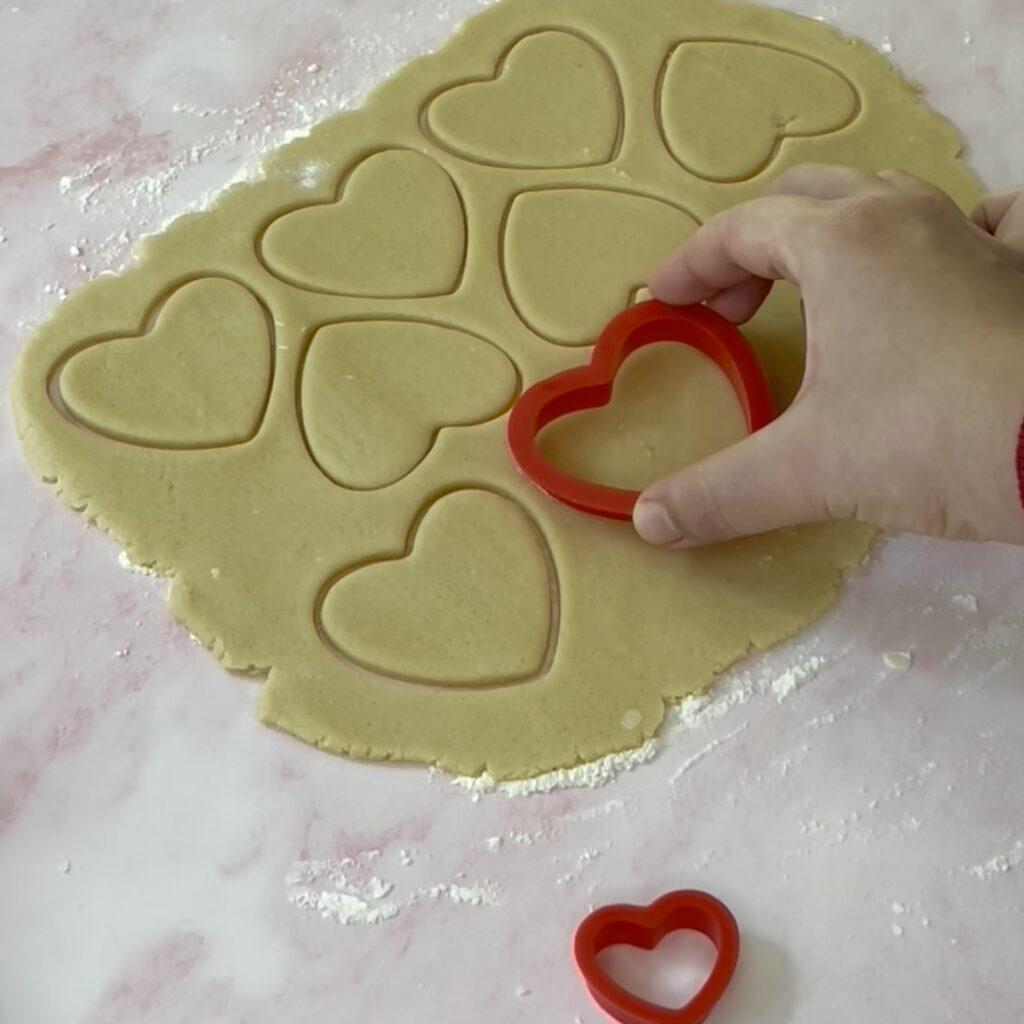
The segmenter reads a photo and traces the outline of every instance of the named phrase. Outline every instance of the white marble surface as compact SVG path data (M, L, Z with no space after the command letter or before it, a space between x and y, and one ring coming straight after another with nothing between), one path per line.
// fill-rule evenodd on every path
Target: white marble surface
M523 797L473 796L422 769L353 764L317 753L255 724L255 685L226 676L162 611L162 584L124 573L111 543L61 508L21 465L7 412L0 419L0 1020L5 1024L382 1022L597 1022L567 958L570 931L592 903L647 900L672 887L705 886L731 904L745 933L744 959L715 1021L728 1024L872 1020L1011 1021L1024 1005L1019 953L1024 932L1024 552L905 539L889 543L853 581L836 611L798 643L755 660L724 682L718 704L692 728L676 730L654 760L602 787ZM354 99L407 56L435 45L478 3L395 0L105 0L6 0L0 11L0 374L5 380L28 328L78 282L128 260L131 239L192 206L286 134ZM1024 178L1024 9L1018 0L790 0L781 6L824 17L886 49L966 135L971 163L993 188ZM913 650L908 671L886 668L883 652ZM296 906L325 892L332 917ZM816 678L798 687L791 669L816 665ZM340 921L363 901L356 917L391 916L375 924Z

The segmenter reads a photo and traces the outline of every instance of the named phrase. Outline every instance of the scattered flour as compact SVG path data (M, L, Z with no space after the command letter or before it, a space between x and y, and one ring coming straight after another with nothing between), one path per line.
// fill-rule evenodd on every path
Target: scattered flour
M994 620L982 628L971 629L965 635L963 640L954 646L943 660L941 668L949 668L966 656L973 654L985 654L989 663L994 655L1009 653L1015 650L1020 642L1020 622L1014 618L1002 617Z
M632 770L654 759L664 743L683 733L704 728L720 720L733 708L745 704L754 697L772 693L780 703L817 675L827 663L824 657L813 653L803 655L779 674L765 673L755 679L750 672L745 672L718 685L711 691L686 698L667 711L661 736L651 738L633 750L611 754L597 760L518 781L497 781L487 772L475 777L463 776L447 779L451 784L466 791L474 802L487 794L502 793L506 798L550 793L559 790L581 788L599 788L612 782L621 774ZM692 756L675 776L744 729L741 727ZM443 774L432 768L433 775Z
M956 594L951 597L951 604L960 611L971 614L977 613L979 607L977 599L974 594Z
M418 890L418 896L434 899L446 898L455 904L467 904L475 906L500 906L500 901L497 889L490 882L479 885L466 885L450 883L434 885L425 890Z
M121 567L136 574L156 578L160 578L161 574L152 567L135 563L131 559L127 552L123 550L118 554L118 562Z
M325 920L344 925L374 925L392 919L405 910L424 901L446 900L454 904L480 907L501 905L500 890L489 881L473 884L461 882L446 882L418 888L404 896L397 896L395 884L374 874L366 877L366 869L351 857L337 860L302 860L294 862L285 879L286 897L293 906L316 913ZM370 851L361 858L367 861L377 859L370 855L380 851Z
M286 877L287 897L292 904L298 907L316 911L322 918L344 924L377 924L395 917L402 907L397 903L386 899L394 886L376 876L364 880L350 878L346 871L354 862L347 858L340 861L317 860L296 862Z
M730 741L743 732L748 728L748 722L743 724L726 734L713 740L701 749L686 758L669 779L669 786L675 786L682 776L716 749L726 743Z
M508 782L498 782L486 772L477 777L457 776L451 780L451 784L466 790L475 802L484 794L500 792L509 797L546 793L561 789L582 788L599 788L614 780L620 773L631 770L655 757L659 746L658 741L652 738L633 750L617 753L568 769L561 769L523 780Z
M637 728L642 722L642 715L640 711L636 709L629 709L621 716L620 723L621 727L625 730L632 730Z
M814 678L825 664L825 659L818 656L812 656L805 661L789 668L771 682L771 689L780 702L786 699L807 682Z
M323 918L332 919L344 924L361 923L376 924L398 915L399 909L395 903L384 903L372 906L365 900L344 892L320 892L317 898L315 907ZM305 905L296 899L296 905Z
M611 850L611 843L605 843L598 847L585 848L576 855L574 866L571 870L555 879L555 885L559 887L569 885L577 881L585 868L603 854Z
M622 799L610 799L601 804L588 807L580 811L562 816L561 821L565 823L577 823L595 820L595 819L623 812L633 802Z
M1006 853L994 856L984 863L966 867L962 870L979 880L986 881L998 875L1007 873L1024 863L1024 840L1018 839Z
M310 161L298 168L297 179L300 185L304 188L312 189L318 187L328 169L328 165L322 161Z

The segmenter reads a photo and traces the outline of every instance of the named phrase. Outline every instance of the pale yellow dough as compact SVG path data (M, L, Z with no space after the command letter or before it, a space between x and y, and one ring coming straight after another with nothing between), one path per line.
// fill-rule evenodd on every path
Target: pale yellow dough
M169 609L229 668L263 676L262 719L324 749L352 756L437 763L452 771L522 777L636 746L657 729L668 702L703 689L739 657L792 636L833 604L843 571L860 562L874 532L856 524L814 525L689 553L647 549L626 525L584 516L547 499L518 475L504 448L504 414L521 387L587 359L586 346L613 312L630 302L653 262L715 212L754 196L777 171L806 159L905 169L934 181L966 205L979 190L959 160L956 134L877 53L815 22L765 9L701 0L507 0L473 19L440 52L412 63L378 89L361 109L335 117L267 158L263 180L229 190L210 211L182 219L145 244L136 267L78 290L35 335L23 353L12 392L17 426L30 465L70 505L117 537L133 560L170 576ZM552 425L541 440L555 461L593 479L635 486L739 437L738 404L714 366L668 344L627 361L610 407ZM780 408L793 398L802 372L801 322L794 292L779 288L745 331L764 364ZM327 168L317 188L307 187L310 166Z
M747 432L742 408L728 379L711 360L689 347L670 342L644 347L626 361L615 380L612 401L604 408L573 413L551 423L539 434L539 450L555 465L578 478L637 491L683 465L691 464L741 439Z

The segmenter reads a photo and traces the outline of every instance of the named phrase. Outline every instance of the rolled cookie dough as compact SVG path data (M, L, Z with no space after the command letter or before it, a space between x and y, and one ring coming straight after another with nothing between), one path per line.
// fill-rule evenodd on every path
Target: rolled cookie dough
M523 386L586 359L586 347L610 316L631 301L653 262L715 212L756 195L771 176L800 160L838 161L873 170L894 165L932 180L965 204L977 194L954 132L876 52L817 23L767 9L697 0L505 0L467 23L441 51L413 62L379 87L361 109L336 116L267 158L261 180L229 189L209 211L181 219L145 244L130 271L83 286L37 331L21 357L12 397L25 457L60 498L121 541L132 560L169 576L169 609L227 667L261 677L263 720L327 750L358 757L435 763L453 771L519 778L639 745L659 727L667 703L703 689L738 658L796 634L834 602L843 572L864 558L873 530L851 523L807 526L693 552L651 551L626 526L580 515L547 499L518 476L504 448L504 413ZM583 474L636 485L739 436L734 400L710 367L661 346L624 371L613 407L545 435L553 456ZM795 294L779 288L747 330L781 407L792 399L802 374L801 324Z

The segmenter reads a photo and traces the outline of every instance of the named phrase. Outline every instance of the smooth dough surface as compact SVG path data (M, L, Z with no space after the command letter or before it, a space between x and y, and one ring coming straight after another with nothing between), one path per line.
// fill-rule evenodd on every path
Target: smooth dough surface
M33 336L21 358L12 393L18 431L28 461L63 501L112 534L134 560L169 576L169 609L226 667L260 677L262 719L315 745L348 756L433 763L457 772L519 778L636 746L657 729L668 702L701 690L737 659L795 634L834 603L843 572L862 560L874 531L851 523L812 525L693 552L651 551L626 526L582 515L549 500L518 476L504 448L504 414L521 387L586 360L588 344L611 314L630 301L656 258L715 212L755 196L773 175L797 161L839 161L872 170L896 166L934 181L965 206L978 195L954 132L877 53L817 22L758 7L690 0L505 0L467 23L440 52L413 62L382 85L361 109L336 116L267 158L261 180L232 188L209 211L183 218L144 244L137 266L76 291ZM608 409L551 426L543 441L555 459L608 482L635 481L703 455L738 436L736 401L711 367L666 345L627 361ZM801 381L803 342L796 293L779 287L746 330L783 408Z
M747 432L744 415L738 398L724 374L710 359L693 349L677 343L665 342L644 347L628 358L615 379L612 400L602 408L573 413L552 422L538 436L538 446L547 459L561 469L581 479L639 491L656 480L740 440Z
M500 349L477 337L436 324L411 321L356 321L325 326L313 336L300 376L301 413L310 453L325 473L341 485L355 489L381 488L402 478L428 454L440 427L481 422L494 418L510 405L518 385L515 368Z

